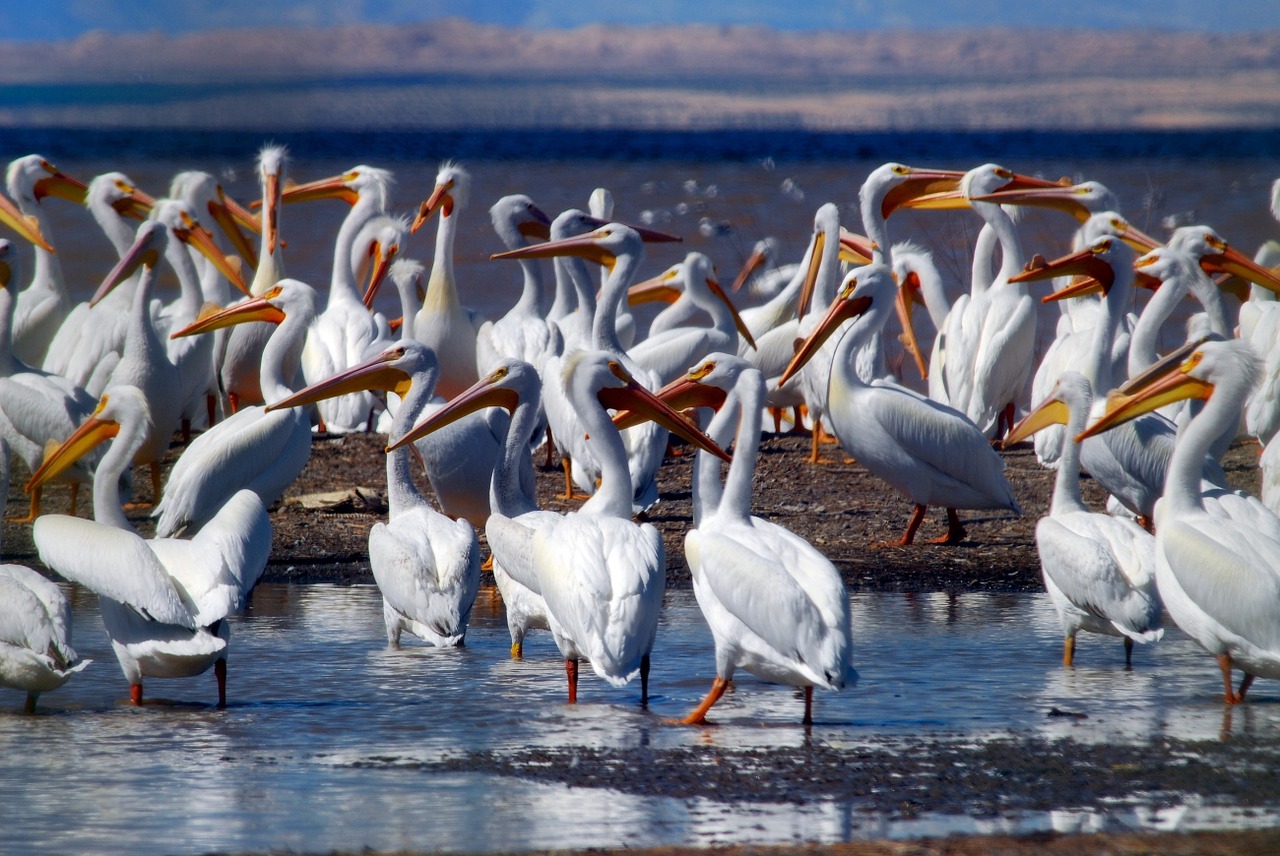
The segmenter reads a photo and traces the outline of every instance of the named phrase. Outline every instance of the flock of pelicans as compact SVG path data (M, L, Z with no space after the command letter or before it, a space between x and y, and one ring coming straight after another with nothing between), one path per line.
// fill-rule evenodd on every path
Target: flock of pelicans
M482 568L476 528L484 527L517 658L528 629L549 629L564 657L572 703L581 659L612 685L647 679L667 566L659 531L635 518L653 503L669 431L696 446L692 522L684 543L697 599L715 638L716 676L708 696L683 722L701 724L738 669L805 690L805 722L811 721L812 687L838 689L851 679L849 597L835 566L800 536L751 514L752 473L765 420L807 411L816 462L824 427L866 468L907 497L914 508L900 543L911 544L929 505L947 509L946 542L964 537L957 509L1019 509L993 445L1035 436L1037 455L1057 472L1051 507L1035 531L1047 588L1062 622L1068 666L1079 629L1144 643L1160 639L1161 610L1219 660L1228 704L1241 701L1255 677L1280 677L1280 498L1270 440L1280 427L1280 285L1269 258L1248 259L1207 226L1180 227L1164 245L1128 225L1104 185L1041 181L989 163L964 173L887 164L868 175L860 191L863 236L842 229L835 204L819 207L805 257L768 283L748 265L733 290L750 276L767 298L739 314L702 253L640 282L645 243L674 237L613 221L607 192L550 220L526 195L505 196L489 210L495 230L523 271L522 297L502 318L487 322L461 304L453 275L455 225L468 203L468 173L446 163L414 222L386 215L388 173L365 165L310 184L286 184L284 151L270 146L259 153L260 212L238 205L204 172L176 175L165 200L146 196L121 172L78 183L35 154L10 163L0 221L34 248L34 269L23 287L16 244L0 240L0 435L5 486L13 455L28 467L34 544L49 569L98 593L103 622L138 705L144 679L215 672L224 705L228 616L241 609L269 559L269 509L309 460L313 426L331 432L386 431L389 515L369 533L369 561L382 595L390 645L406 631L436 646L462 643ZM71 613L56 584L24 566L0 565L0 684L27 691L27 708L86 665L70 647ZM927 252L889 238L889 217L900 208L969 209L982 217L969 290L952 303ZM43 206L56 196L87 205L120 257L89 303L70 301ZM283 272L283 204L328 197L351 205L335 241L332 280L326 296ZM1024 255L1015 215L1022 205L1054 206L1076 217L1075 251L1053 261ZM1263 499L1228 490L1218 457L1242 433L1262 442ZM531 460L544 442L564 461L566 496L588 495L568 514L538 508ZM156 538L138 536L122 507L134 464L151 466ZM1060 313L1055 341L1036 364L1037 308L1027 283L1053 280ZM1189 294L1200 303L1185 347L1160 359L1156 334ZM398 256L401 239L435 216L438 227L432 271ZM41 488L54 481L70 484L73 515L40 515ZM1108 514L1086 508L1078 488L1082 468L1112 495ZM402 317L391 321L369 307L385 279L398 288ZM641 337L626 306L651 299L670 303ZM162 486L160 461L178 431L188 440L192 424L207 427L190 441ZM905 364L928 379L928 396L903 387L886 367ZM176 273L180 297L162 301L154 288L162 264ZM92 481L94 520L74 516L77 486ZM927 352L913 331L919 304L936 332ZM421 496L410 475L416 458L424 466L436 503ZM1126 313L1139 287L1155 289L1138 317Z

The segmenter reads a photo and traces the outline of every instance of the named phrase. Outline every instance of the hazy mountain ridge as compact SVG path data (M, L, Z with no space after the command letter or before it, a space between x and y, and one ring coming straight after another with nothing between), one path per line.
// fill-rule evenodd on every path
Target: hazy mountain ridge
M225 30L175 37L154 33L116 36L95 32L65 43L0 42L0 84L16 87L7 100L0 89L0 124L176 124L292 127L323 120L322 105L341 81L344 114L326 121L355 126L554 126L720 127L730 125L848 128L1161 127L1280 126L1280 30L1230 35L1151 30L1073 31L987 30L795 33L751 26L587 27L570 30L535 31L449 20L410 26L353 26L318 29ZM178 97L161 112L146 103L128 111L97 109L91 101L69 106L11 95L25 84L131 84L230 85ZM244 103L236 84L300 83L310 86ZM356 93L369 80L377 80L378 91ZM377 110L368 103L370 96L393 106Z
M112 36L98 31L67 42L38 43L0 42L0 80L6 83L149 80L176 82L208 80L211 72L226 80L292 79L370 74L575 74L662 78L677 74L803 79L901 75L914 78L944 75L979 79L1002 75L1132 75L1147 78L1280 68L1280 31L1228 35L1142 30L1112 31L1031 31L1004 29L961 31L835 32L796 33L751 26L614 27L595 25L571 30L536 31L481 25L455 19L408 26L353 26L318 29L224 30L172 37L156 33Z

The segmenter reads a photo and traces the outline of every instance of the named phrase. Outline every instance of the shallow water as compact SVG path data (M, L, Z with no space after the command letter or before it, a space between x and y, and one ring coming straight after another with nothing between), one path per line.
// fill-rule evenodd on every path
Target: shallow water
M858 800L809 800L803 805L687 799L540 783L482 772L431 772L430 763L471 750L670 748L707 745L787 751L816 741L833 748L893 745L897 739L926 737L969 744L1014 735L1142 745L1156 738L1217 742L1223 733L1272 744L1280 738L1280 705L1272 682L1260 682L1246 707L1225 723L1215 663L1172 626L1161 643L1136 649L1134 670L1126 673L1119 640L1085 635L1078 646L1076 669L1062 669L1057 621L1045 596L857 594L852 599L858 685L841 693L816 693L813 731L801 728L802 702L794 691L739 674L735 688L713 712L716 729L680 729L661 724L695 706L713 678L712 641L690 591L669 592L654 658L649 709L640 708L638 685L615 690L584 669L577 707L564 704L564 670L548 634L533 634L522 662L508 660L506 621L482 591L464 649L385 648L379 593L373 587L261 585L233 627L227 710L216 710L213 676L147 682L148 706L133 709L90 595L75 593L76 647L96 662L60 690L41 697L39 716L22 716L20 694L6 691L0 698L0 811L8 852L110 851L192 853L220 850L403 848L484 851L513 848L840 840L1004 831L1229 828L1280 823L1275 809L1242 810L1194 795L1177 804L1142 796L1100 809L1068 801L1059 810L978 818L949 815L892 816L871 811ZM1087 714L1087 719L1047 716L1052 709Z

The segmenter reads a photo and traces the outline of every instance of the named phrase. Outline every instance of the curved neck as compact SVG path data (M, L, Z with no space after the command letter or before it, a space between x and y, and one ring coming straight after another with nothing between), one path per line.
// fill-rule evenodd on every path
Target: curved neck
M1001 248L1001 262L996 280L1004 285L1010 277L1019 273L1024 265L1025 259L1014 221L1000 205L982 202L971 202L972 207L980 214L995 234ZM1017 286L1025 290L1025 286Z
M1089 353L1089 360L1084 373L1093 390L1103 394L1114 388L1111 353L1124 313L1124 304L1129 292L1129 283L1124 281L1123 272L1117 270L1114 282L1100 302L1098 321L1094 328L1093 339Z
M507 517L513 517L538 509L536 498L527 490L532 481L532 467L530 451L530 441L537 426L537 405L541 389L521 390L520 400L510 420L502 455L494 471L490 488L490 500L493 511Z
M197 270L186 245L177 239L171 232L166 250L166 258L174 269L179 283L180 293L177 304L180 309L180 316L184 321L196 319L204 301Z
M1091 394L1081 400L1068 402L1069 415L1067 424L1063 432L1061 453L1050 506L1050 514L1056 514L1088 510L1083 502L1080 491L1080 444L1073 439L1085 428L1089 415L1092 398Z
M592 347L618 355L623 353L623 349L618 338L616 325L619 308L633 279L640 262L640 253L626 253L618 254L613 268L603 286L600 300L596 307L592 325Z
M14 300L11 291L8 287L0 287L0 377L7 377L23 368L12 352L12 327L14 311ZM6 452L5 458L7 454L6 449L0 449L0 452Z
M1234 325L1230 320L1225 302L1221 290L1198 265L1194 264L1193 268L1190 272L1190 290L1205 310L1211 330L1224 338L1232 338Z
M34 250L34 263L31 287L50 290L64 300L69 298L60 261L56 255L38 246ZM26 203L19 196L17 199L21 212L36 219L41 233L50 244L55 244L50 223L39 203Z
M1164 280L1143 309L1131 334L1127 365L1128 375L1133 377L1155 362L1158 357L1156 346L1159 330L1188 291L1185 277L1180 273Z
M349 303L360 303L361 299L356 282L355 270L357 263L354 251L354 244L359 232L378 212L371 196L360 196L344 219L336 239L335 245L333 267L327 305L344 302Z
M119 431L95 469L93 480L93 496L94 518L99 523L132 532L134 528L125 515L121 502L119 490L120 479L124 472L132 466L132 460L146 438L148 427L144 419L121 422Z
M971 294L980 294L990 287L993 281L995 266L995 252L999 242L995 228L989 222L984 224L977 237L974 248L974 254L971 265Z
M1168 464L1163 497L1164 513L1173 514L1195 510L1203 510L1202 481L1204 458L1224 433L1236 426L1245 393L1245 379L1238 377L1220 379L1213 393L1197 414L1181 430Z
M879 256L877 260L886 265L892 267L892 252L886 218L881 214L884 197L883 193L863 195L860 199L860 211L865 234L873 243Z
M738 398L740 411L736 435L734 452L717 513L745 521L750 517L753 480L760 439L765 387L762 375L757 371L743 372L734 388L734 396ZM718 464L718 459L705 452L700 452L700 458L704 455Z
M520 297L512 311L520 315L532 317L544 317L548 302L545 291L543 267L538 259L519 259L522 275L522 289Z
M630 520L632 513L633 487L627 461L625 446L619 432L594 394L583 395L575 395L573 403L581 420L593 452L600 464L600 483L596 491L581 507L582 512L598 513Z
M125 358L132 357L140 361L135 365L144 366L157 365L160 361L169 362L168 354L160 340L151 317L150 304L154 289L155 267L143 266L131 309L129 327L125 340L123 351Z
M415 340L414 326L417 315L421 308L421 303L414 278L406 278L396 283L397 290L401 307L401 326L400 335L401 341Z
M399 513L428 505L415 485L411 474L410 449L408 443L386 454L386 473L388 488L388 515L391 520ZM408 391L395 415L391 437L401 437L411 429L434 392L434 384L429 382L426 374L422 373L413 378Z
M260 365L261 387L265 402L278 401L294 393L293 382L299 366L306 330L315 314L295 311L288 314L271 335L263 349Z
M456 231L455 214L447 215L441 212L437 233L436 245L434 250L433 263L423 304L423 309L433 313L451 310L460 305L456 289L456 282L454 274L454 255L453 248Z

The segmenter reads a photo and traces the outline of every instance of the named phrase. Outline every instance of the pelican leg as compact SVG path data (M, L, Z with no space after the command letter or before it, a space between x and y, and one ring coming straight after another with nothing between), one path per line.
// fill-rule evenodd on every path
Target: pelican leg
M136 706L141 706L143 703L143 687L141 683L130 684L130 701Z
M230 412L233 414L237 413L239 409L239 399L237 393L228 393L228 403Z
M820 448L822 441L822 434L823 432L820 420L814 420L813 427L811 433L811 452L807 462L813 464L817 464L821 462Z
M646 706L648 699L648 682L650 667L650 656L646 654L641 657L640 672L642 693L641 702L642 706Z
M931 541L930 543L943 544L953 544L961 542L966 535L966 531L960 522L956 509L952 508L947 508L948 531L945 535Z
M1243 701L1247 691L1255 680L1255 676L1251 674L1245 673L1241 681L1237 694L1239 701Z
M182 441L184 445L189 444L191 436L191 422L189 418L183 417L180 421Z
M523 647L522 640L520 640L512 643L510 650L511 659L517 660L521 660L522 658Z
M493 570L494 558L491 552L481 565L480 570L483 572L487 572L491 573Z
M897 546L906 546L911 544L927 510L927 506L923 504L915 504L912 516L909 521L908 525Z
M149 464L152 490L152 504L159 504L161 493L162 470L160 461L154 461Z
M544 467L550 469L553 465L553 461L554 447L552 435L549 425L546 429L546 455Z
M714 680L711 688L698 707L682 720L678 720L675 724L688 725L699 725L706 724L706 714L710 709L723 695L729 686L729 682L718 675Z
M565 663L565 668L568 681L568 704L576 704L577 698L577 690L579 663L576 658L566 658Z
M813 724L812 711L812 707L813 685L804 686L804 693L805 709L802 724L808 726Z
M1217 660L1223 675L1225 691L1225 700L1227 704L1238 704L1244 696L1236 694L1232 686L1231 667L1232 667L1231 658L1229 653L1217 654Z
M216 397L211 394L206 394L206 409L209 427L212 427L216 422L216 416L217 406Z
M218 708L226 708L226 688L227 666L225 658L219 658L214 665L214 670L218 691Z
M1134 646L1133 640L1128 637L1124 637L1125 657L1125 666L1126 670L1132 670L1132 654Z
M561 462L564 473L565 483L565 489L564 494L559 498L566 499L572 499L574 494L572 477L571 475L572 463L569 455L562 455Z
M24 713L30 715L35 713L38 693L34 692L28 692L26 698L24 706Z
M1076 638L1074 634L1064 637L1063 660L1064 667L1071 667L1073 663Z
M37 487L32 490L31 495L29 514L26 517L13 519L12 522L17 523L32 523L41 513L41 505L42 487Z

